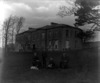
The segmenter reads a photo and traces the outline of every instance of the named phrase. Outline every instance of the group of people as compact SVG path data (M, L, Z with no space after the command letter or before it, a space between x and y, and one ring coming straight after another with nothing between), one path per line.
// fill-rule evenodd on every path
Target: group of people
M48 63L48 65L46 60L47 56L47 53L45 52L42 53L42 60L41 62L36 52L34 52L34 55L32 63L31 69L36 69L45 68L54 69L56 66L53 58L51 57L49 58ZM61 55L60 66L58 67L63 68L68 68L69 57L64 53L63 53L62 57Z
M31 69L35 69L46 68L46 58L47 56L45 52L42 53L42 62L41 62L39 57L35 51L34 54L32 64Z

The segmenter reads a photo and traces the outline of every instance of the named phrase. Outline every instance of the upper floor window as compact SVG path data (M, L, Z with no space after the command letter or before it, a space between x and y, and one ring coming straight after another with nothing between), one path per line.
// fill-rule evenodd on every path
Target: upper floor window
M57 38L58 34L58 31L54 31L52 37Z
M51 37L52 33L50 30L48 36Z
M52 44L50 40L48 43L48 50L51 51L52 49Z
M75 37L77 37L77 31L75 31Z
M66 30L66 37L69 37L69 30Z
M70 37L73 37L73 30L71 30L70 33Z
M45 33L42 33L42 37L44 40L45 36Z
M76 49L77 41L77 40L75 40L75 47Z
M55 31L55 35L58 35L58 31Z
M67 39L65 47L67 50L70 46L69 45L69 41Z

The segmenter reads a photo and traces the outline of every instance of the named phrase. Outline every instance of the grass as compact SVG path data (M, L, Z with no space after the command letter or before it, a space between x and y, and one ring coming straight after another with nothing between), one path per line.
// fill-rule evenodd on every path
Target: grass
M82 50L75 52L73 52L70 56L70 63L69 61L70 68L68 69L56 69L52 70L42 69L38 71L34 70L30 70L30 66L32 65L32 59L33 55L32 53L28 54L30 53L8 53L4 56L3 71L2 79L2 83L98 83L98 50L96 49L84 49L86 50Z

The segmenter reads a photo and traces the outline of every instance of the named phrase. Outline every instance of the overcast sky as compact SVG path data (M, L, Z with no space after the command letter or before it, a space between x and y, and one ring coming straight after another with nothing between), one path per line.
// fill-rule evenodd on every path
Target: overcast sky
M3 0L2 3L6 11L5 13L5 17L6 17L12 14L12 15L16 15L25 17L26 19L24 30L25 29L29 28L27 27L29 26L33 26L31 27L35 28L43 26L50 24L50 22L62 23L70 25L73 25L74 21L74 16L69 16L62 18L58 16L57 15L58 10L59 12L59 7L62 5L69 5L64 1L66 0Z
M64 1L66 0L0 0L0 25L2 25L5 19L11 15L22 16L26 19L25 22L23 29L20 31L24 31L28 29L28 27L31 27L36 28L41 27L47 25L48 25L52 22L61 23L71 25L75 24L74 23L74 16L67 16L63 18L62 18L58 16L57 15L58 10L59 12L59 7L63 5L69 6L69 4ZM1 30L1 26L0 28ZM1 41L1 37L0 39Z
M5 19L6 18L11 15L21 16L25 17L26 21L25 22L24 29L23 27L22 31L29 29L27 28L30 27L36 28L41 27L47 25L51 24L49 23L52 22L61 23L71 25L73 26L75 17L73 15L71 16L67 16L63 18L62 18L58 16L57 15L58 10L59 12L59 7L63 5L69 6L69 4L64 1L66 0L0 0L0 25L2 24ZM83 27L86 28L88 27ZM72 0L68 0L70 1Z

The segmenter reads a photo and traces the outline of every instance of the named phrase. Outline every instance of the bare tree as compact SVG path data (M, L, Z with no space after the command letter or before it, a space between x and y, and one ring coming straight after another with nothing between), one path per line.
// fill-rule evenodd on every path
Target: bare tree
M12 15L6 19L3 24L3 46L5 47L5 51L7 51L7 47L8 43L12 43L13 44L15 40L14 40L16 33L17 35L22 27L24 20L24 18L22 17L12 16Z
M14 41L14 37L16 33L15 32L16 28L16 24L18 20L18 17L14 16L12 18L13 25L11 27L11 31L10 29L11 33L10 31L11 38L11 42L13 45Z
M3 44L5 48L5 52L7 49L7 45L10 38L11 33L10 32L11 29L15 22L13 20L13 16L10 16L9 18L4 21L3 26Z
M23 24L25 20L25 18L24 17L20 17L19 19L18 17L18 21L16 27L16 34L18 34L20 30L23 26Z
M23 17L16 17L15 15L14 21L15 19L15 24L16 25L12 26L12 30L11 30L12 32L11 37L12 35L12 42L13 44L15 40L14 39L16 34L18 34L23 26L23 24L25 20L25 18Z

